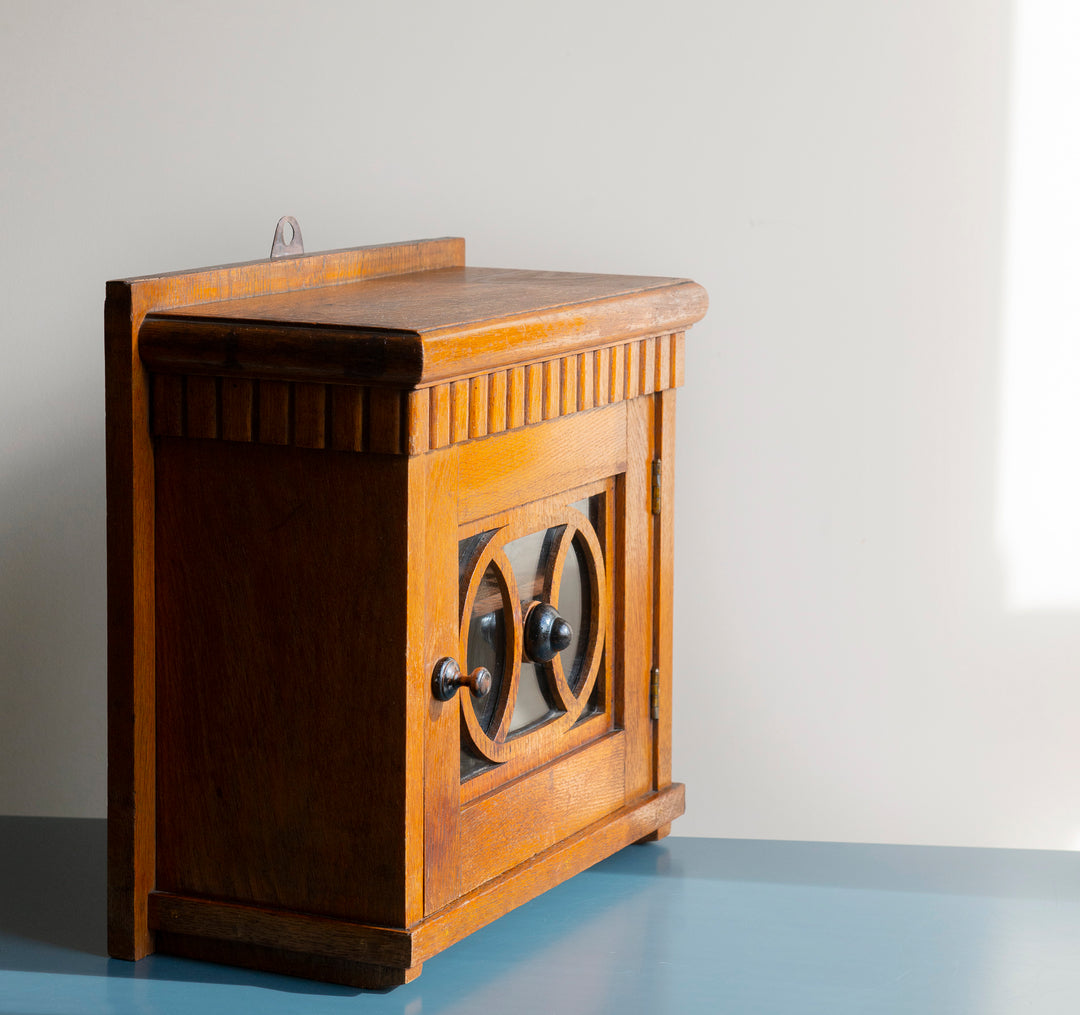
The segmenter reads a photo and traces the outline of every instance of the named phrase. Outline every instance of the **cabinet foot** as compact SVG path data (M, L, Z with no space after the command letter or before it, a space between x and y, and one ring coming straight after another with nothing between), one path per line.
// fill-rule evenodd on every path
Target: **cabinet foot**
M634 845L643 845L659 841L670 834L671 828L670 822L661 826L654 831L643 837L635 841Z

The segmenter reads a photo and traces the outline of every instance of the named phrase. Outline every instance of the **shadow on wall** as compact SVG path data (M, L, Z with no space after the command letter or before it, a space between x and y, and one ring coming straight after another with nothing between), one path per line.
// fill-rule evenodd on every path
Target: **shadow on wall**
M73 816L101 816L105 810L106 638L104 439L101 418L70 420L68 432L36 439L35 450L5 468L0 495L0 679L3 703L0 709L0 812L19 814L65 814ZM95 404L81 393L79 400L57 397L56 412L40 412L38 419L56 418L72 404ZM47 801L39 798L43 787L48 791Z

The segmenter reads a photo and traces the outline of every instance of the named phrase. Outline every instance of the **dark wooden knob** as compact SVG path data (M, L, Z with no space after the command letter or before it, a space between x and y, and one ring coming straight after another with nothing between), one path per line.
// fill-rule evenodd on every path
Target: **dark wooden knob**
M440 701L450 701L460 687L468 687L474 698L481 698L490 692L492 685L492 675L487 668L480 666L467 674L463 673L456 661L450 657L444 657L436 664L432 678L433 695Z
M549 604L537 602L530 607L526 617L524 628L525 653L530 660L541 663L550 661L555 655L568 647L573 639L573 631L571 625Z

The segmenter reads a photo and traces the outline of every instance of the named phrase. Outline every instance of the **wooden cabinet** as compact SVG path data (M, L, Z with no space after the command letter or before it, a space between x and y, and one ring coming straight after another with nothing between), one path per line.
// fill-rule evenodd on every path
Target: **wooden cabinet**
M132 960L156 950L369 987L408 982L428 956L629 843L662 836L683 808L683 790L670 775L671 583L675 389L682 383L684 330L705 313L705 291L688 280L465 268L463 240L443 239L316 254L108 283L106 309L109 547L109 953Z

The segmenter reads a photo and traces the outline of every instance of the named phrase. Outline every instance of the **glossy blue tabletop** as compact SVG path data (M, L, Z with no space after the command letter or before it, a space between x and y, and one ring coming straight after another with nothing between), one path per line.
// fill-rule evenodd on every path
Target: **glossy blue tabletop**
M1080 1013L1080 854L1067 853L676 838L625 850L427 961L417 981L382 994L157 955L135 964L105 958L105 822L67 819L0 818L0 1013L184 1013L424 1013L714 1013L968 1015Z

